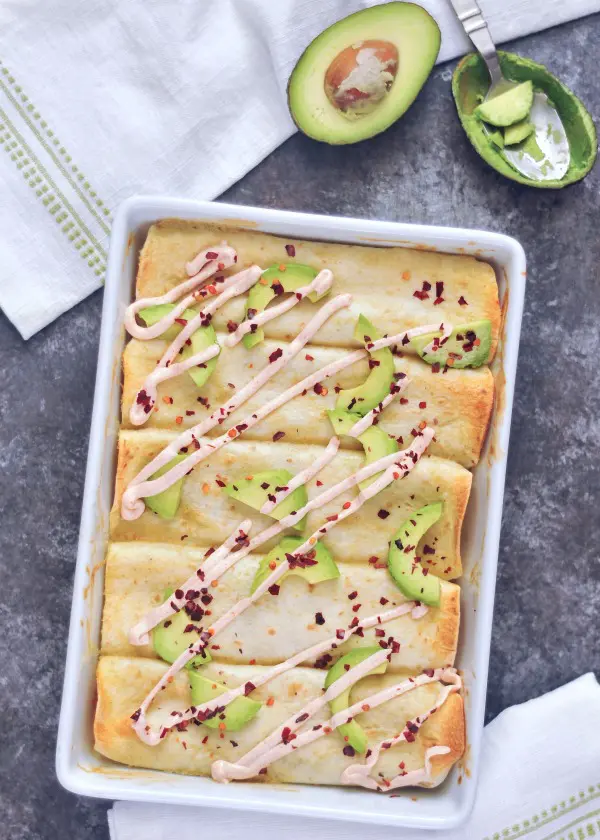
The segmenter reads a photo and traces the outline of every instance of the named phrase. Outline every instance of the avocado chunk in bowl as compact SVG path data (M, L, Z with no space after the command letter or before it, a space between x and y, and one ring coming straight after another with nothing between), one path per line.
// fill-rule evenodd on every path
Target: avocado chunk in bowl
M476 54L467 55L459 64L453 74L452 89L459 117L468 137L478 154L491 166L502 175L520 183L540 188L561 188L582 179L591 169L596 159L597 147L596 130L592 119L585 107L575 94L540 64L512 53L499 51L498 54L503 74L514 82L531 82L534 89L544 92L557 110L565 128L569 144L571 157L569 168L561 180L543 180L535 181L527 178L513 168L486 129L479 110L489 87L489 76L483 60ZM525 133L522 141L524 145L531 141L533 135Z

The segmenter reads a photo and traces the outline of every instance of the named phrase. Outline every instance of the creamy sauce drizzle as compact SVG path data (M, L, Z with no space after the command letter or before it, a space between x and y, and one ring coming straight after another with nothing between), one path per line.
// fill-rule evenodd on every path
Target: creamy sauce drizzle
M394 383L393 390L375 407L353 425L347 434L352 437L358 438L362 434L374 423L376 419L384 410L396 397L400 393L406 388L410 381L406 376L397 383Z
M333 698L328 694L331 689L342 683L335 696L353 685L374 667L375 658L380 654L375 654L345 673L321 696L313 700L275 731L256 746L236 763L219 760L213 763L211 773L215 781L226 782L236 779L247 779L257 775L261 769L297 749L307 745L329 733L363 711L366 704L371 709L400 696L416 688L431 682L449 680L453 683L452 688L457 691L460 686L460 679L453 668L436 669L431 676L424 673L386 688L358 702L334 715L322 725L303 730L292 740L283 741L281 735L285 727L298 729L297 718L304 717L303 723L311 718ZM435 707L439 707L449 694L450 690ZM357 778L364 779L362 772L356 772ZM453 687L457 678L459 687ZM403 736L393 740L398 743Z
M302 510L290 515L264 531L247 545L246 549L238 553L237 560L250 553L256 545L264 541L280 531L302 518L310 508L326 504L343 492L384 469L382 474L334 516L330 516L324 525L316 531L290 556L296 558L309 551L322 536L361 507L368 500L394 481L408 474L417 462L433 437L434 431L426 427L408 450L385 457L363 468L309 502ZM160 736L152 732L146 722L145 713L157 693L198 653L205 648L214 637L254 603L290 569L290 561L286 558L259 586L251 596L240 600L203 633L198 641L182 652L144 700L134 727L140 738L150 744L158 743ZM129 641L134 641L133 630Z
M299 487L309 482L313 478L326 466L334 459L339 449L340 442L338 436L333 436L324 450L313 462L311 465L298 473L289 481L285 489L275 490L273 494L273 499L267 499L259 511L263 514L268 514L279 504Z

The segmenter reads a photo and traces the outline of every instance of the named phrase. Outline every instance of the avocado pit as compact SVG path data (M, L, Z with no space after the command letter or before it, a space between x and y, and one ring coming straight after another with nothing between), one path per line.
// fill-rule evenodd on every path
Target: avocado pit
M331 104L348 118L360 117L373 111L389 93L397 74L399 58L397 48L393 43L382 40L364 40L348 46L335 57L327 69L324 79L325 92Z

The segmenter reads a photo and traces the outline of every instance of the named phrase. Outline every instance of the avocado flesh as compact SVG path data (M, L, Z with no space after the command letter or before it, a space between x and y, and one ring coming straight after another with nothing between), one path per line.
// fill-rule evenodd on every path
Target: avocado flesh
M431 365L435 363L442 365L448 364L457 369L469 367L480 367L488 361L492 342L491 323L488 319L473 322L455 327L447 341L436 350L425 353L425 349L439 333L431 333L415 337L410 341L410 345L424 361ZM472 343L477 339L481 343L477 346Z
M145 505L163 519L173 519L175 516L180 503L183 484L185 476L184 476L162 492L145 498ZM166 473L173 467L185 459L186 455L181 454L176 456L167 464L160 468L157 472L152 475L150 480L158 478Z
M534 130L534 126L527 118L506 128L504 132L504 145L514 145L519 143L526 139Z
M387 347L370 354L370 359L380 364L371 369L367 378L362 384L352 389L347 389L340 391L335 406L336 410L351 411L363 416L378 405L390 392L394 379L395 370L393 356L390 349ZM354 338L364 344L374 341L382 337L380 333L368 319L361 314L358 319L354 334Z
M330 552L320 541L314 545L316 565L294 568L284 574L280 580L290 575L295 575L303 578L311 585L338 578L341 574ZM293 554L305 541L304 537L286 537L261 560L252 583L251 594L265 581L274 570L269 564L275 563L277 567L285 560L286 554Z
M507 127L527 118L533 104L533 83L529 80L485 101L475 109L475 115L480 119L496 127Z
M163 660L172 664L184 650L188 648L198 640L198 634L193 630L188 633L183 632L190 624L199 629L198 623L192 621L184 609L176 613L152 629L152 642L155 653ZM186 664L186 669L196 669L211 661L212 657L206 648L202 653L197 655ZM163 596L163 602L173 594L173 589L167 589Z
M293 475L285 469L276 470L268 470L256 473L250 478L243 478L230 483L224 488L227 495L259 511L268 499L268 494L275 494L275 488L287 486ZM308 498L306 489L303 485L297 488L273 509L268 515L279 521L288 515L301 509L307 504ZM302 531L305 523L305 517L293 526L297 530Z
M221 723L225 724L225 730L232 732L239 731L256 716L262 704L248 697L238 696L229 704L225 707L224 711L206 720L202 721L202 725L212 729L217 729ZM188 673L190 684L192 705L198 706L220 695L228 690L226 686L202 675L194 671Z
M310 137L331 144L344 144L357 142L371 137L385 130L404 114L418 94L434 66L440 46L440 31L434 19L422 8L414 4L393 2L361 10L335 23L314 39L297 62L288 84L288 103L292 117L299 129ZM349 46L367 40L382 40L394 45L399 55L398 70L389 92L371 111L351 120L330 102L325 89L325 77L328 69L336 57Z
M328 670L324 686L326 690L337 680L347 672L346 665L350 666L350 670L370 656L382 650L377 646L356 648L343 656ZM357 753L362 754L366 752L368 743L365 731L354 718L350 723L345 723L337 727L337 731L342 737ZM329 702L330 710L333 716L349 707L351 690L355 686L352 686ZM385 673L389 662L386 661L368 673L364 677Z
M397 441L386 433L379 425L370 427L356 439L363 445L365 457L365 466L399 450ZM348 412L330 409L327 413L335 435L341 435L348 434L351 428L361 419L360 415ZM359 489L363 490L371 484L378 476L374 476L359 483Z
M205 327L199 327L191 336L191 346L185 346L178 360L184 361L191 356L201 352L217 342L216 334L212 325ZM138 314L147 326L152 326L176 307L171 304L160 304L141 310ZM203 367L192 368L187 371L197 387L201 388L213 373L217 362L217 356L205 362ZM171 341L181 332L182 326L174 323L160 338ZM188 322L199 313L187 308L180 317Z
M273 284L280 284L283 288L284 293L291 293L311 283L316 277L318 272L310 266L296 263L283 263L284 271L280 265L273 265L263 272L259 281L250 289L246 306L246 318L249 309L257 312L263 312L275 296L275 292L272 287ZM253 332L247 333L243 339L244 346L249 349L255 346L264 340L264 330L259 327ZM311 302L315 303L327 294L329 290L320 296L317 292L312 292L307 296Z
M391 540L388 558L388 568L392 577L405 597L411 600L419 601L430 606L438 607L440 603L441 585L438 577L429 573L416 559L416 550L419 541L434 523L438 521L442 513L443 504L439 502L421 508L413 513L397 530Z
M558 112L566 132L570 150L570 163L566 174L561 179L533 181L514 169L501 152L491 144L483 123L473 113L489 89L489 74L483 61L477 54L470 54L460 61L453 75L452 90L459 118L470 142L481 157L499 173L516 182L540 189L560 189L583 178L593 167L597 153L597 143L596 130L592 118L579 98L544 66L535 62L512 53L497 51L503 75L515 82L531 80L535 88L545 93Z
M502 149L505 144L504 136L500 130L496 130L490 133L489 138L490 142L495 145L498 149Z

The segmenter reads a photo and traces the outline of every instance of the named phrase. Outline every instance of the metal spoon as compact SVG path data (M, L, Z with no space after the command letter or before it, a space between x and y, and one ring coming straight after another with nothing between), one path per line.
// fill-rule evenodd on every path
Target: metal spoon
M534 136L542 156L538 161L523 147L523 143L510 147L504 147L501 153L514 168L529 179L538 181L551 180L560 180L568 170L570 162L570 150L567 137L561 118L544 93L535 92L529 119L534 126ZM518 84L503 77L495 45L476 0L450 0L453 7L466 33L471 40L487 66L491 82L485 100L491 99ZM489 133L483 124L484 130Z

